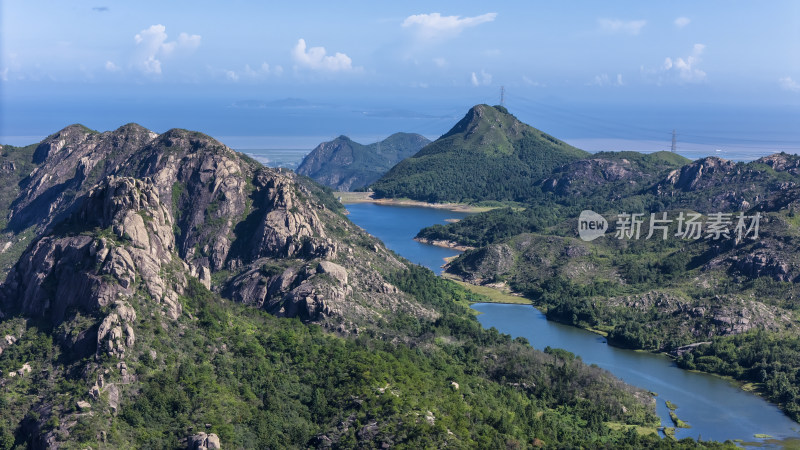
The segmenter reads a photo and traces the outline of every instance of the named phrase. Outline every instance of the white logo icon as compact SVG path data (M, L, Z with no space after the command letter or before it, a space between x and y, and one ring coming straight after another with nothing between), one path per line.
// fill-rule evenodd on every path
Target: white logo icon
M585 210L580 213L578 220L578 232L581 239L585 241L591 241L604 235L608 229L608 223L604 217L590 210Z

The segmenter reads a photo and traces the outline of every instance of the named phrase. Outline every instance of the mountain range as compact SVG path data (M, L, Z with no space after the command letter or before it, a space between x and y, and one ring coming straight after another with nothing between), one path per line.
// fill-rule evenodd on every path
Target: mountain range
M481 298L402 259L348 220L341 205L321 186L290 171L267 168L202 133L174 128L160 135L133 123L105 133L73 124L28 147L0 147L0 207L5 213L2 220L0 315L0 448L110 448L447 447L672 445L652 435L625 431L635 426L653 427L657 422L652 397L563 352L540 353L523 341L482 328L467 307L468 301Z
M533 193L525 202L468 217L458 223L431 226L419 232L417 240L475 247L449 263L445 273L467 282L515 291L527 297L551 319L603 333L613 345L674 354L682 367L727 375L751 384L796 420L800 419L800 380L794 373L800 366L800 345L796 312L800 306L795 286L800 280L800 233L796 213L800 204L800 156L778 153L745 164L708 156L692 162L672 153L603 152L569 162L529 181ZM604 236L588 242L579 237L579 216L586 210L601 214L608 225ZM722 235L704 228L698 233L681 232L682 221L691 217L707 228L716 220ZM625 228L634 214L641 220L640 234ZM739 239L739 232L750 229L752 235ZM752 233L755 218L759 227Z

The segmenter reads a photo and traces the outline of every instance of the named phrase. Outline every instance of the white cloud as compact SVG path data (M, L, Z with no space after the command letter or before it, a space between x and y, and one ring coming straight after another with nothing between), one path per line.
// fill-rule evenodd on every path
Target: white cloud
M269 76L278 76L282 74L283 69L280 65L272 67L267 62L263 62L260 66L253 67L248 64L245 64L244 69L240 71L229 70L215 71L218 75L223 74L227 80L235 82L241 80L261 80L265 79Z
M439 13L432 13L430 14L422 14L412 15L406 18L402 23L402 27L413 28L418 32L419 36L425 39L454 36L459 34L463 29L494 21L498 13L488 13L473 17L447 16L443 16Z
M623 80L622 74L617 74L615 78L610 77L609 75L604 73L596 76L594 78L588 85L601 86L616 86L618 87L626 85Z
M433 59L434 64L438 67L441 68L445 67L447 64L447 62L445 58L441 57L437 57Z
M351 58L345 54L337 52L332 56L328 56L325 47L315 47L307 48L305 40L301 38L291 52L294 60L299 66L319 71L338 72L343 72L352 71L358 69L353 67Z
M522 79L524 83L530 86L539 87L545 87L545 85L528 77L523 75Z
M671 57L666 57L660 68L654 69L641 68L642 74L653 79L658 84L674 82L681 83L696 83L705 81L707 73L698 67L702 60L701 57L705 50L705 44L694 44L692 51L689 56L673 58Z
M600 18L598 22L602 31L609 33L623 33L633 35L638 35L643 27L647 24L647 20L641 20L625 21L617 19Z
M779 83L782 89L792 92L800 92L800 84L794 81L791 77L787 76L779 79Z
M6 67L1 70L0 71L0 81L8 81L8 78L9 68Z
M679 17L675 19L674 23L678 28L682 28L690 24L691 21L692 20L686 17Z
M201 36L197 35L190 35L186 33L181 33L176 41L167 42L166 26L158 24L143 30L134 36L134 40L136 44L136 50L134 58L134 65L145 74L160 75L162 71L161 64L161 59L170 55L178 49L190 51L195 50L200 44L201 40Z
M184 32L179 34L177 44L179 47L193 50L199 47L202 39L200 35L190 35Z
M480 78L476 72L472 72L470 77L471 83L474 86L486 85L490 85L492 81L492 75L481 69Z
M105 69L110 72L116 72L121 70L121 68L113 62L108 60L105 64Z

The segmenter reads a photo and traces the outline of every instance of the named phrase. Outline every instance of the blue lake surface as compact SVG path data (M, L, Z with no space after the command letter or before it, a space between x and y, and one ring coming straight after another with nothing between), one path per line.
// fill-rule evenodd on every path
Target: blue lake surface
M535 348L542 349L547 346L563 348L581 357L584 362L602 367L628 383L656 393L656 408L664 426L672 426L665 400L669 400L678 406L676 415L691 425L691 429L676 429L677 438L689 437L723 441L729 439L740 439L746 442L758 442L754 434L768 434L777 439L792 439L795 446L800 445L800 426L786 416L774 405L757 396L743 391L733 384L715 376L685 371L676 367L670 358L665 356L610 347L602 336L580 329L548 321L542 313L531 306L482 303L473 305L474 309L480 312L478 319L485 328L494 327L503 333L527 338ZM418 243L412 239L421 228L453 218L463 218L467 214L432 208L395 206L362 203L346 205L352 221L385 242L388 247L413 262L426 266L440 274L444 257L456 255L457 251ZM782 443L775 443L767 447L782 447Z
M463 219L468 213L456 212L443 209L403 206L394 206L371 203L354 203L346 205L350 220L371 234L382 240L387 247L414 263L428 267L438 275L443 271L441 267L445 262L445 258L459 255L459 251L420 243L413 240L420 229L435 224L447 224L446 219Z

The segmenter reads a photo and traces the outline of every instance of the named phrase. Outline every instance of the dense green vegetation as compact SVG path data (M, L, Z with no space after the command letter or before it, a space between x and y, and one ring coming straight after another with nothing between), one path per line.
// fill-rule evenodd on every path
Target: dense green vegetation
M511 207L494 209L484 213L471 215L457 222L445 225L437 224L422 229L415 237L424 239L452 241L464 245L476 247L502 241L522 233L531 232L539 232L561 221L562 215L565 210L562 206L552 203L550 208L545 208L536 215L532 209L517 210Z
M688 352L678 359L678 366L688 369L698 370L725 375L744 382L754 383L756 388L772 401L780 405L785 412L796 421L800 421L800 362L800 337L790 334L776 334L757 329L741 335L716 337L711 344L701 345L692 352Z
M555 170L542 184L549 197L528 201L525 209L504 209L478 214L453 224L426 228L419 233L420 237L449 240L482 248L467 252L451 263L448 271L477 283L502 282L529 298L553 320L603 332L612 345L665 352L699 341L713 341L683 356L681 366L730 376L743 381L756 383L760 390L796 420L800 417L796 394L800 389L800 380L793 375L800 367L794 348L797 344L788 337L797 332L796 311L800 306L795 284L796 250L800 232L797 216L798 190L777 187L788 181L796 183L796 172L785 168L797 166L798 156L777 154L779 171L763 162L739 163L700 161L676 170L683 161L670 154L641 155L626 153L598 153L591 164L582 160ZM760 204L746 214L760 213L763 217L758 242L745 242L680 239L620 240L613 237L616 215L621 212L666 212L673 218L686 208L698 211L735 211L758 200ZM576 239L576 218L583 208L603 213L611 226L607 236L589 243ZM721 351L733 342L742 347L742 352ZM621 169L616 164L624 159L630 163ZM758 330L735 336L753 327ZM759 259L761 267L748 262Z
M507 201L524 201L536 195L541 190L532 182L547 174L556 167L587 156L588 154L527 125L520 122L501 106L478 105L472 108L463 119L446 134L424 148L417 154L400 162L372 186L376 196L395 198L402 197L431 202L470 202L486 200Z
M141 353L128 360L128 369L139 381L129 387L121 382L115 361L101 360L96 370L111 369L111 381L134 396L125 395L117 416L102 408L102 402L92 402L93 415L79 415L68 439L80 448L102 445L118 447L178 448L181 437L201 430L218 434L226 447L248 448L317 446L331 439L341 447L370 446L385 443L402 448L427 448L444 446L493 448L537 445L630 448L654 447L696 447L691 439L676 443L653 436L639 436L635 431L611 430L604 422L651 426L657 420L651 409L636 399L625 385L598 368L586 366L573 356L551 349L548 354L536 351L525 342L483 328L457 301L471 294L419 267L391 276L404 291L420 295L422 302L439 307L442 315L433 323L400 316L379 329L370 329L349 338L332 335L317 326L274 317L256 309L227 302L192 280L182 300L186 314L176 323L146 316L147 305L137 305L140 315L148 318L137 323ZM87 362L71 360L52 330L27 328L19 342L0 355L0 368L4 373L28 362L34 367L32 373L3 381L0 394L4 412L0 425L0 449L25 444L30 427L41 421L58 434L59 416L75 410L75 401L87 398L82 374L76 369ZM0 323L5 332L24 325L17 319Z
M38 144L34 144L23 147L17 147L5 145L0 148L0 211L9 211L11 205L20 193L19 184L36 166L32 161L33 154ZM15 239L22 244L14 245L9 249L0 253L0 283L5 279L5 275L13 264L18 259L26 244L31 238L33 233L29 230L24 230ZM8 214L0 214L0 232L7 232L8 222ZM0 250L5 244L6 240L0 240Z

